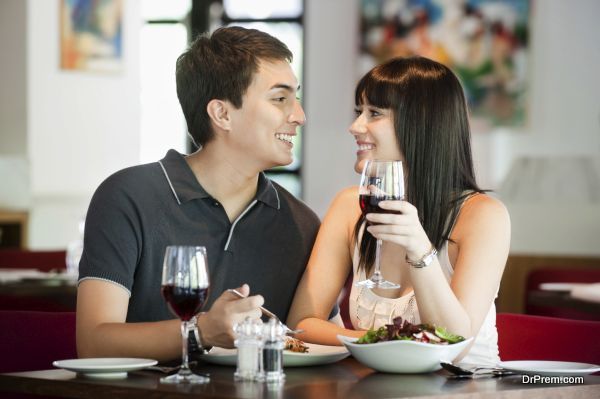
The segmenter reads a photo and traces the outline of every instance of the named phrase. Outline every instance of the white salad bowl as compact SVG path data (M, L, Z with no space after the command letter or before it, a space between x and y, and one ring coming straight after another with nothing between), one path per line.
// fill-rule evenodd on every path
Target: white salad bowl
M356 344L357 338L338 335L338 339L342 342L356 360L363 364L380 372L395 373L424 373L436 371L441 368L440 361L452 362L470 343L473 337L454 344L434 344L405 340L397 340L366 344Z

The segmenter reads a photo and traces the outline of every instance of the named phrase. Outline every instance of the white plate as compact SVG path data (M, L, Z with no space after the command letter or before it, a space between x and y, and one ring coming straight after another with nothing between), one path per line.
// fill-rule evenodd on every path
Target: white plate
M600 366L593 364L569 362L553 361L524 361L506 361L498 363L498 366L513 371L521 372L527 374L531 374L547 376L581 376L598 372L600 372Z
M350 353L342 346L329 346L306 343L305 344L309 349L308 353L299 353L283 350L283 363L284 367L292 367L318 365L333 363L346 358ZM226 349L218 347L213 347L210 352L202 356L203 360L210 363L221 365L235 366L237 363L237 349Z
M573 288L584 285L588 285L589 284L581 283L565 283L558 282L554 283L543 283L539 285L540 290L549 291L560 291L567 292L572 290Z
M128 371L132 371L155 365L159 362L155 360L150 359L128 358L86 358L82 359L74 359L53 361L53 366L80 373L90 378L125 378Z

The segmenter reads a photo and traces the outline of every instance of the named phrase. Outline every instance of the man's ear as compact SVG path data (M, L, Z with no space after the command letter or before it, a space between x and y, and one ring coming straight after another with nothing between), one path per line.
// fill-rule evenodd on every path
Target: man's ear
M216 99L212 99L207 105L207 112L213 124L221 129L228 131L231 130L231 121L229 109L230 105L228 102Z

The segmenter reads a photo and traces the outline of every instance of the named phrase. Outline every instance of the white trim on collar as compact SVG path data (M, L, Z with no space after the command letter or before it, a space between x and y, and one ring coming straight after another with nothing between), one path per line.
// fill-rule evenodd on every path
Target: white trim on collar
M159 165L160 165L165 176L176 200L179 206L181 203L175 190L171 181L163 164L162 165L162 161L158 161Z

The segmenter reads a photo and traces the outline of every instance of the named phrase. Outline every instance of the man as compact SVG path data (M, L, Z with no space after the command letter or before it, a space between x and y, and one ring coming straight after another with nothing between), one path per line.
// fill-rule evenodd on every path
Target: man
M211 36L198 38L176 62L177 91L191 138L202 149L186 157L171 149L160 162L128 168L116 173L101 184L94 195L87 215L77 301L77 346L80 357L128 356L166 360L178 358L181 353L180 323L168 309L160 293L162 263L166 245L201 245L207 248L212 293L203 312L197 316L197 326L202 346L233 347L232 325L246 317L259 317L262 303L285 321L298 282L304 270L319 224L317 216L305 205L264 175L261 171L292 162L292 138L305 120L304 112L296 97L299 85L290 65L292 54L286 46L274 37L256 30L231 27L218 29ZM228 288L236 288L248 297L240 299L228 292Z

